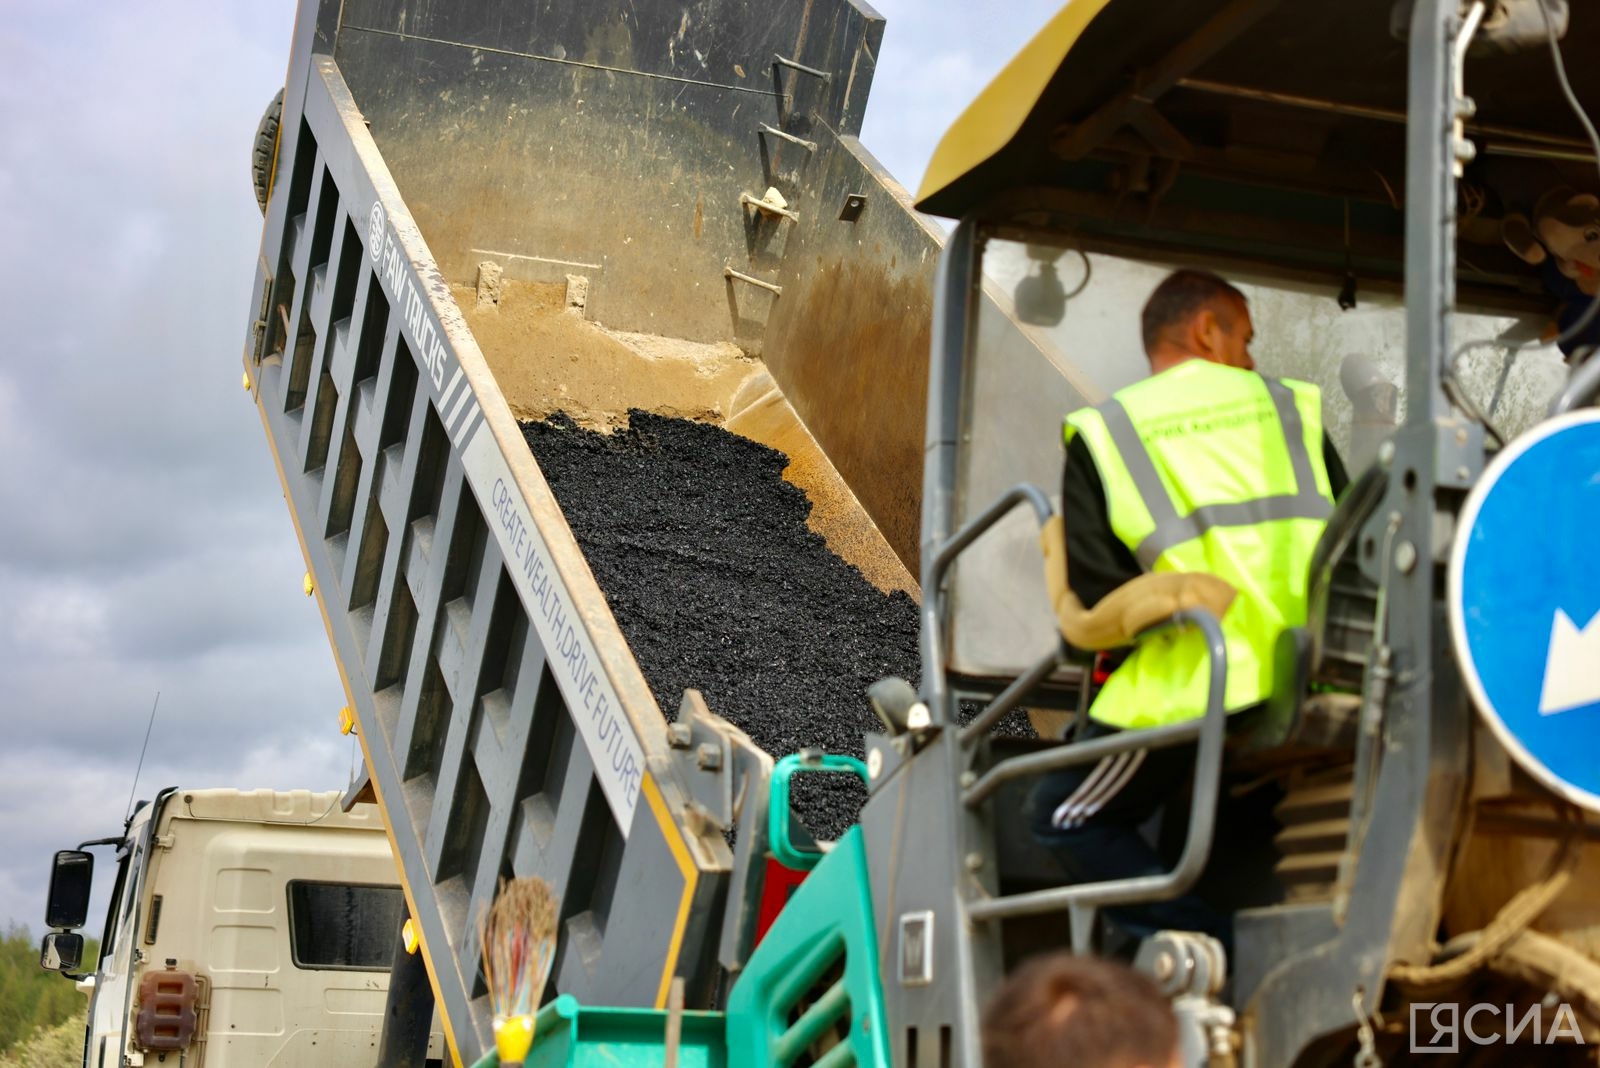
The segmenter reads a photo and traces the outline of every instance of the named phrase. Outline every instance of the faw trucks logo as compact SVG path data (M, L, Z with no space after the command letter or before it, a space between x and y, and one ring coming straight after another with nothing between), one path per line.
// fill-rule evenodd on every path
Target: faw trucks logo
M412 342L415 356L429 377L436 393L444 389L446 365L451 362L441 328L430 311L406 255L388 222L381 202L375 200L368 217L368 251L375 270L391 294Z
M378 263L381 257L384 243L384 238L387 231L385 212L380 202L375 201L369 214L368 233L368 245L370 258L374 264Z

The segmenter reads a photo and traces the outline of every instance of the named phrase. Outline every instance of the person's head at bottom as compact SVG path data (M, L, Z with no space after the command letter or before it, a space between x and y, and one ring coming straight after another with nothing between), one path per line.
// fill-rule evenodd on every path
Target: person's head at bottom
M1151 979L1120 963L1058 952L1033 958L1012 974L990 998L982 1020L984 1068L1181 1068L1176 1020L1170 1005Z

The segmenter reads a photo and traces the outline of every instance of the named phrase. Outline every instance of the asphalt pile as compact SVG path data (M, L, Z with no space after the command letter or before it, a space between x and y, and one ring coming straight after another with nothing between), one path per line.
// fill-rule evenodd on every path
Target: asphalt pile
M606 434L581 429L563 415L523 426L524 433L665 715L674 718L685 688L699 689L711 710L732 722L775 757L810 747L862 756L864 733L877 726L864 692L885 675L918 679L918 605L905 593L882 594L805 526L812 505L802 491L782 479L785 454L713 426L634 411L628 427ZM821 838L836 839L856 818L866 793L845 776L804 776L796 781L794 807L810 831Z

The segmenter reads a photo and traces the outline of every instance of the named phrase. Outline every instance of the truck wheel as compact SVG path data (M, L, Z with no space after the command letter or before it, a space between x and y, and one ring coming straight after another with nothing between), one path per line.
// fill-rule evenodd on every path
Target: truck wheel
M282 112L284 92L281 88L268 106L257 128L252 153L252 175L256 199L261 210L264 215L272 186Z

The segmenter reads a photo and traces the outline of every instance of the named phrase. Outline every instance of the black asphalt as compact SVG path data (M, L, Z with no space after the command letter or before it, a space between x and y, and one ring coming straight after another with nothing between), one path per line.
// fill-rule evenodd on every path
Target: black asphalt
M862 756L864 733L877 724L864 695L870 684L888 675L918 679L918 607L905 593L882 594L805 526L811 506L804 493L780 477L788 459L780 452L713 426L634 411L628 428L608 435L579 428L563 415L522 428L665 715L674 719L685 688L699 689L711 710L732 722L775 757L809 747ZM854 821L865 791L854 787L824 788L810 775L796 788L795 809L818 837L834 839Z

